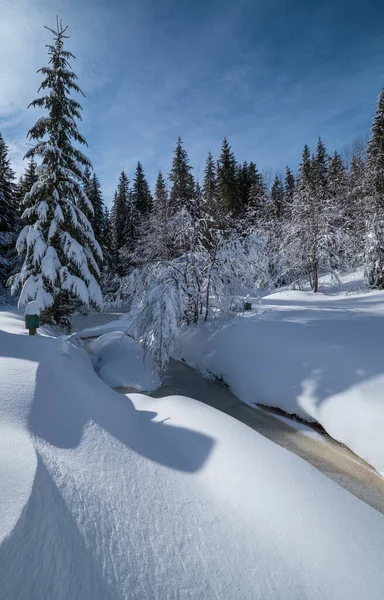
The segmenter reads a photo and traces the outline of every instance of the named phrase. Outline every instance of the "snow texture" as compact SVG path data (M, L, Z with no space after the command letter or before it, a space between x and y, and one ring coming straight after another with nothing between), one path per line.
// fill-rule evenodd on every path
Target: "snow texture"
M154 366L149 355L144 355L141 346L130 337L121 332L117 331L115 332L107 333L89 345L89 349L93 363L100 377L110 386L114 388L122 387L129 388L135 388L140 391L151 391L159 387L161 383L159 376L155 372Z
M0 511L0 598L24 600L90 600L153 600L176 599L322 600L381 600L384 587L384 517L345 491L306 463L229 416L191 399L176 396L154 399L141 394L122 395L108 388L97 376L85 351L62 338L22 335L22 316L3 311L0 315Z
M364 285L362 272L355 272L343 278L339 289L335 289L328 277L322 280L322 293L286 290L253 300L254 311L239 315L220 330L215 330L210 326L186 332L179 353L191 366L223 378L239 398L249 404L260 403L281 408L287 412L321 423L330 435L347 446L384 474L384 401L383 397L384 375L384 340L380 333L384 315L384 292L367 292Z
M38 302L34 301L31 301L26 305L24 314L27 315L40 315L40 308Z

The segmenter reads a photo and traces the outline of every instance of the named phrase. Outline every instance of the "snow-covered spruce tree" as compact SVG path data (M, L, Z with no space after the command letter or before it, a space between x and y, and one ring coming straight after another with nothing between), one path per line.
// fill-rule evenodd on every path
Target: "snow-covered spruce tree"
M171 181L170 198L170 206L173 213L185 208L190 211L194 196L194 179L191 172L192 168L189 163L188 155L183 146L183 142L179 136L174 153L171 170L169 174L169 180Z
M333 156L329 157L328 162L327 185L327 195L323 213L324 229L327 235L326 243L327 245L324 251L328 253L329 266L333 269L339 269L345 267L348 261L348 249L350 245L348 240L350 234L348 208L348 180L346 170L341 156L338 152L334 152Z
M140 216L145 218L148 217L152 209L153 201L149 186L146 178L144 172L142 165L141 166L140 160L137 165L133 182L132 194L133 202L137 212Z
M221 152L217 164L217 179L220 201L225 214L233 213L237 214L240 210L238 187L237 166L236 159L226 138L224 138L221 149Z
M282 273L285 280L295 283L303 277L310 277L312 289L318 286L318 269L317 236L318 217L316 201L313 191L313 176L311 156L309 147L305 145L302 156L302 160L300 164L292 206L292 217L290 222L286 224L282 254L281 258L284 266Z
M138 161L134 177L131 198L131 206L129 216L129 221L130 229L126 231L128 238L128 242L126 245L126 254L131 266L134 267L142 261L142 240L147 237L150 215L153 208L153 201L148 182L145 176L143 168L140 162Z
M275 285L279 285L285 282L280 280L279 271L280 253L282 241L282 236L285 219L285 202L283 181L280 176L276 175L271 189L270 200L266 222L265 232L266 250L268 258L269 274L270 279Z
M119 177L119 181L117 189L115 193L112 207L110 215L110 220L112 243L113 258L115 266L115 271L118 276L123 276L126 272L126 266L125 262L121 257L121 253L122 249L127 243L128 230L130 226L131 212L131 193L129 185L129 180L124 171L122 171Z
M291 211L295 189L295 178L290 168L287 166L285 171L284 190L284 194L285 210L286 216L289 220Z
M14 258L13 254L15 235L15 228L17 220L16 193L14 182L14 173L10 166L10 161L8 157L8 149L0 131L0 295L2 295L9 276L11 274L14 263Z
M348 181L347 204L345 215L346 221L345 225L348 235L348 245L346 253L351 266L361 265L364 260L365 236L365 180L366 164L365 157L360 151L352 154L349 172L347 175Z
M215 162L212 153L209 151L205 166L202 190L202 200L204 211L219 222L222 217L222 207L220 206Z
M90 175L86 190L86 194L93 208L93 214L90 215L89 219L93 229L95 236L102 248L105 246L103 238L104 232L104 205L100 182L95 172Z
M376 114L373 121L371 137L368 144L367 157L367 164L364 188L365 222L366 224L365 239L365 271L368 284L371 288L384 289L384 88L378 99Z
M156 180L154 197L153 210L150 216L149 235L145 249L147 260L153 260L151 261L164 260L168 261L171 257L172 253L172 247L173 231L171 217L171 210L166 182L161 172L159 172Z
M262 173L259 172L255 163L251 161L248 166L249 197L247 206L243 216L243 229L248 232L257 232L259 235L265 231L267 211L267 202L268 198L267 191Z
M25 156L42 159L38 168L39 178L24 199L27 205L24 216L29 222L20 233L17 243L18 252L26 255L20 273L13 277L12 284L13 292L22 284L19 307L31 300L37 300L42 311L41 322L59 325L67 330L71 328L69 316L76 302L101 309L103 305L102 295L97 280L99 273L96 257L101 259L102 253L91 226L80 206L86 205L91 214L93 209L83 190L83 171L85 166L91 166L90 161L73 143L86 144L85 140L78 130L76 119L81 119L81 105L70 96L72 92L82 93L76 82L76 76L70 69L69 59L75 57L64 46L66 28L57 20L57 30L47 28L54 35L54 44L48 45L49 65L39 70L44 78L39 90L48 91L29 105L47 110L47 116L40 117L27 136L36 143Z

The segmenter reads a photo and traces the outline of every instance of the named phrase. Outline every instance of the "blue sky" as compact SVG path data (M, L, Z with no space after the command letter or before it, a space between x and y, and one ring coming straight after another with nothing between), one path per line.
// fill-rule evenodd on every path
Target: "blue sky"
M131 178L137 161L141 160L151 184L159 168L168 173L177 135L182 137L196 175L202 176L208 149L217 157L223 137L227 136L239 161L254 160L261 169L266 166L278 171L288 164L296 168L305 142L314 147L320 134L330 152L368 132L375 108L376 99L384 82L384 3L380 0L285 0L240 0L233 2L222 0L0 0L0 128L10 148L12 159L18 173L23 169L22 157L26 148L26 133L37 115L35 110L25 108L36 95L40 79L35 70L47 63L44 44L50 42L50 35L42 26L53 26L58 13L69 26L68 47L77 57L72 66L87 97L83 100L84 117L81 129L89 141L89 155L102 184L106 202L110 203L120 170L125 169Z

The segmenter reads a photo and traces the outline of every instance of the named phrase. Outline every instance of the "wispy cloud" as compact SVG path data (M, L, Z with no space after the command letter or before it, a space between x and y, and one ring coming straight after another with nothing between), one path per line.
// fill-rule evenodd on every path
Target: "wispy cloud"
M384 17L384 6L371 15L357 0L351 0L346 14L341 0L327 0L315 8L304 0L297 0L294 6L274 0L267 3L260 0L176 2L172 0L132 0L128 2L120 0L0 0L0 127L4 132L18 170L22 168L21 157L26 150L25 136L37 113L25 108L35 95L41 79L35 71L47 62L45 44L51 40L43 25L54 25L57 13L70 25L68 47L78 57L73 65L85 94L82 129L89 141L89 155L101 180L107 201L111 200L120 170L125 169L131 177L137 161L141 159L152 184L159 168L168 173L177 136L182 135L196 173L203 171L206 154L210 149L217 157L223 136L228 137L239 160L255 160L261 168L267 163L278 171L287 163L297 166L304 143L314 145L321 134L331 151L368 129L383 76L384 42L379 13Z

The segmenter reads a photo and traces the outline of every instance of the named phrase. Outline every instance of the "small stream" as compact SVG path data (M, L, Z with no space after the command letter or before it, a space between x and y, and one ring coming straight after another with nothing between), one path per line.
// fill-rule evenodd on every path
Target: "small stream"
M156 390L147 395L160 398L171 395L178 395L190 397L222 411L245 424L264 436L302 458L354 495L384 515L384 479L369 465L359 457L326 434L321 434L308 426L280 418L260 408L250 406L240 401L225 384L214 379L206 378L183 362L171 360L162 385ZM78 316L73 319L74 329L78 330L103 324L119 318L119 313L105 313L85 316ZM138 391L131 388L119 388L115 391L126 394Z

